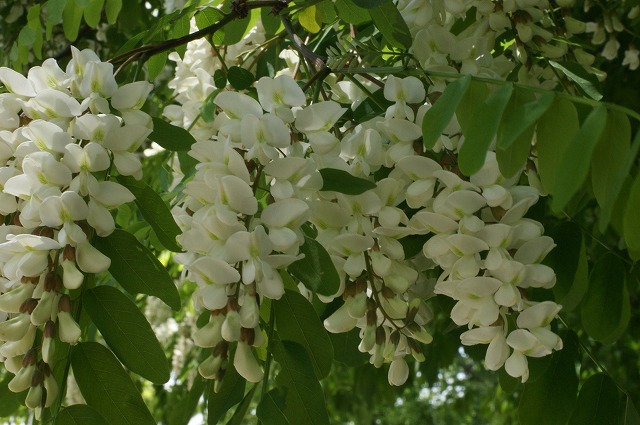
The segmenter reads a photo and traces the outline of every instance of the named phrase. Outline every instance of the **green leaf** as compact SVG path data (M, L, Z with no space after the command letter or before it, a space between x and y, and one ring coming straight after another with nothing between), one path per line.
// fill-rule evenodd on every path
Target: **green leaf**
M330 0L324 0L316 4L317 12L321 23L330 24L334 23L337 17L336 11L332 1Z
M110 286L99 286L85 291L82 296L83 306L113 352L126 367L148 380L156 384L162 384L168 381L170 376L170 367L163 350L152 329L145 317L134 303L117 289Z
M229 68L227 77L230 84L237 90L243 90L249 88L255 79L252 73L245 69L238 66L233 66Z
M9 390L8 387L9 382L13 379L13 375L5 372L4 377L0 383L0 418L8 417L16 413L24 401L26 394L15 393Z
M173 151L188 151L196 141L192 135L186 130L180 127L174 126L160 118L153 117L153 132L149 135L149 139L157 143L165 149Z
M287 290L282 297L274 302L278 335L282 341L290 341L300 344L306 351L313 366L314 372L319 380L329 375L333 358L333 348L327 332L310 302L299 293Z
M588 264L585 245L580 227L572 222L564 222L548 234L554 239L557 246L548 254L543 263L553 268L556 274L556 283L553 288L555 301L563 306L563 311L572 311L581 301L588 288Z
M281 19L273 13L271 9L265 7L260 9L260 14L261 22L264 28L265 34L267 37L274 35L279 31L282 26Z
M609 111L605 128L599 141L594 150L591 160L591 180L594 193L596 199L601 208L605 208L610 197L615 182L623 167L619 166L625 162L629 156L631 135L631 128L628 116L622 112L614 111Z
M258 405L256 411L256 415L257 417L263 425L290 425L284 413L286 406L285 396L281 389L276 388L267 392Z
M220 10L214 7L208 7L196 13L195 18L197 29L201 30L214 24L218 22L224 15Z
M170 38L179 38L185 36L189 34L190 28L190 14L184 14L179 18L173 22L172 21L170 32L169 30ZM186 49L186 44L176 47L176 51L181 57L185 57L184 56Z
M522 134L535 124L538 120L551 106L555 97L555 92L546 92L536 99L532 92L525 89L516 89L512 98L512 101L504 113L497 135L497 147L501 149L506 149Z
M523 169L530 155L531 151L532 140L535 130L535 125L532 125L523 131L510 146L504 149L498 148L496 150L496 158L501 172L505 177L509 178L514 176Z
M219 69L214 72L214 73L213 77L216 88L221 89L225 88L227 84L227 78L223 70Z
M553 67L559 70L578 85L582 89L585 94L595 100L600 100L603 96L601 93L600 83L595 75L591 74L587 71L579 64L574 62L560 61L558 62L550 60L549 64Z
M403 49L408 49L412 46L413 39L406 23L394 3L389 0L373 8L369 9L369 13L376 27L380 32L388 44L396 48Z
M299 280L309 289L322 295L329 296L333 295L338 291L340 284L340 279L335 267L329 255L324 247L313 238L305 237L305 241L299 251L305 255L305 257L293 263L288 267L288 271Z
M556 173L556 180L553 189L552 207L556 211L560 211L564 209L573 196L581 187L587 177L591 160L592 154L606 125L607 117L606 107L603 105L598 105L589 115L585 120L582 126L573 138L564 153L559 163L559 168Z
M353 3L357 6L361 8L368 9L372 9L379 6L390 2L390 0L352 0Z
M459 165L460 169L465 175L470 176L480 170L485 162L487 151L497 132L504 111L511 96L513 88L512 84L508 83L491 93L484 103L478 106L470 125L468 131L465 131L465 140L459 151Z
M583 385L579 394L575 409L568 424L571 425L597 425L610 424L614 425L619 423L619 409L620 393L615 383L605 374L599 373L590 377Z
M181 231L174 219L169 208L157 193L143 181L136 180L132 177L128 176L118 176L117 181L131 191L135 197L135 202L146 222L150 224L163 246L168 249L174 252L180 252L181 248L176 241L176 236L180 235Z
M473 79L459 102L455 112L459 125L465 135L469 129L470 125L474 118L477 111L478 106L485 102L490 93L489 87L486 83L474 80Z
M217 393L211 390L209 394L207 406L207 425L215 425L222 419L231 408L243 400L246 383L246 380L239 375L231 363L229 364L220 388Z
M131 294L142 293L158 297L174 310L179 310L181 305L180 297L171 277L165 268L151 251L139 243L135 237L122 229L116 229L112 234L104 238L97 238L96 248L111 259L109 270L112 275L121 286Z
M351 330L352 331L337 334L329 333L329 337L333 347L335 360L348 366L353 367L360 366L367 363L370 357L367 353L363 353L359 351L358 347L361 341L358 327Z
M640 425L640 415L635 407L635 406L629 395L625 394L624 397L624 410L621 425Z
M100 22L100 19L105 0L90 0L84 10L84 17L87 24L92 28L96 28Z
M245 35L249 27L249 24L251 20L251 15L244 18L234 20L228 24L224 28L224 44L229 45L238 43Z
M616 341L626 329L630 316L630 304L626 281L626 267L620 258L612 253L608 252L599 257L593 268L589 281L589 289L582 304L581 317L584 329L593 339L610 344Z
M234 413L226 425L241 425L246 414L251 404L254 394L259 385L254 385L250 391L249 390L236 409Z
M281 367L276 379L279 388L284 388L286 395L284 414L290 424L321 425L329 425L329 419L322 388L314 374L312 363L303 347L293 342L285 341L274 345L274 357Z
M371 20L368 10L357 5L351 0L336 0L334 4L339 18L344 21L350 24L358 25Z
M83 11L74 1L68 0L65 6L63 14L63 28L64 34L67 39L72 42L76 40L78 35L80 25L82 21Z
M129 425L155 425L156 423L135 386L112 352L102 345L95 342L84 342L75 346L71 353L71 362L75 379L82 394L88 405L92 407L110 424Z
M518 411L521 425L565 425L571 414L576 398L578 386L578 378L576 373L575 364L577 357L577 336L570 332L564 339L565 344L563 349L554 353L549 367L540 378L534 382L526 383L520 401Z
M640 214L638 213L640 210L640 174L638 174L635 179L632 186L631 185L630 193L625 210L623 221L623 228L625 241L627 245L630 257L636 262L640 257Z
M315 5L312 5L299 12L298 17L301 26L305 29L311 33L315 33L319 32L321 28L321 24L318 9Z
M337 169L327 168L319 170L323 180L323 185L320 191L333 191L350 195L357 195L377 187L375 183L352 175L346 171Z
M107 21L110 25L115 23L120 12L122 8L122 0L106 0L106 5L105 10L107 18Z
M439 98L425 114L422 123L422 128L423 142L426 149L431 149L440 137L445 129L449 124L459 104L469 87L471 80L471 75L465 75L448 85Z
M599 217L599 227L601 232L604 233L610 222L614 207L622 190L626 180L629 176L632 167L635 163L636 158L640 149L640 132L637 132L630 151L622 167L616 168L618 171L615 176L610 185L607 200L603 206L601 206L601 211Z
M577 110L572 102L564 98L556 97L552 105L540 119L537 126L537 143L538 169L542 184L547 191L551 193L555 187L558 171L559 173L560 162L565 152L579 129L579 123Z
M109 425L107 421L94 409L88 405L76 404L67 407L60 411L55 423L58 425Z
M153 56L148 60L147 64L148 78L150 81L154 81L158 75L162 72L166 64L168 56L168 52L162 52Z

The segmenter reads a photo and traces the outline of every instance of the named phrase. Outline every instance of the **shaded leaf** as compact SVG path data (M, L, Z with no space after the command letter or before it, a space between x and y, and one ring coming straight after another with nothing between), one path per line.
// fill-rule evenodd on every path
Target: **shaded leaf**
M353 0L337 0L334 4L339 18L344 21L350 24L357 25L361 24L370 20L371 18L367 10L367 9L361 7L354 3Z
M320 191L333 191L350 195L357 195L377 187L375 183L352 175L346 171L337 169L327 168L319 170L323 180L323 185Z
M623 221L624 237L628 248L629 254L634 261L640 259L640 184L640 174L636 176L636 177L631 187L629 196L625 210Z
M471 76L465 75L449 84L439 98L425 114L422 123L422 128L423 142L426 149L431 149L435 144L445 129L449 124L459 104L469 87L471 80Z
M559 173L560 162L566 150L579 129L579 123L577 111L572 102L563 98L556 97L552 105L540 119L537 126L537 143L538 169L542 184L547 191L551 193L555 187L558 171Z
M376 27L383 36L387 43L396 48L403 49L408 49L412 46L413 39L406 23L394 3L389 0L370 9L369 13Z
M611 182L608 193L607 199L601 207L599 218L599 223L600 231L604 232L609 224L616 203L626 180L629 176L632 167L635 163L636 158L640 149L640 132L637 132L630 151L625 161L623 166L619 168L619 171Z
M625 330L630 317L629 295L626 283L626 267L619 257L611 253L607 252L596 261L589 280L589 289L582 304L581 317L584 330L594 339L607 343L614 343Z
M121 286L131 294L141 293L158 297L174 310L180 309L181 303L180 297L171 277L165 268L151 251L139 243L133 235L121 229L116 229L112 234L105 238L97 238L96 248L111 259L109 270L112 275Z
M553 189L552 207L557 211L563 210L576 192L580 189L587 177L593 151L605 127L607 116L606 107L603 105L599 105L588 116L579 130L575 135L566 149L558 165L559 168L556 173L556 179Z
M303 283L306 287L314 292L327 296L332 296L337 292L340 286L340 278L332 261L330 256L322 245L314 239L309 237L305 237L305 243L300 247L300 251L305 257L291 264L288 268L289 272Z
M191 147L192 144L196 142L193 136L188 131L183 128L175 126L167 122L160 118L153 117L153 132L149 135L149 139L157 143L165 149L175 151L188 151Z
M71 353L71 362L75 379L82 394L88 405L94 408L108 423L123 425L155 425L156 422L150 413L137 389L112 352L102 345L95 342L85 342L75 346Z
M329 375L333 358L333 348L327 332L310 302L299 293L287 290L283 296L274 302L278 335L282 341L290 341L300 344L306 351L313 366L314 372L319 380Z
M577 336L569 332L564 339L564 348L553 353L551 365L537 381L524 384L524 390L520 400L518 411L521 425L565 425L571 414L576 400L578 385L578 378L576 373L575 364L577 357Z
M144 182L129 176L117 176L118 182L130 190L136 198L135 202L145 220L153 229L156 235L164 247L174 252L180 252L181 248L176 241L176 237L182 233L174 219L169 208L158 194Z
M497 135L497 148L502 149L508 148L517 138L531 127L551 106L555 97L555 92L546 92L536 99L532 92L520 88L516 89L512 98L512 102L504 113Z
M371 9L386 3L390 1L391 0L352 0L353 3L357 6L361 8L367 9Z
M256 411L256 415L263 425L290 425L284 413L286 406L285 397L281 389L276 388L267 392L258 405Z
M115 23L120 12L122 8L122 0L106 0L106 5L105 10L107 18L107 21L110 25Z
M157 76L161 73L165 66L167 61L168 56L168 52L162 52L153 56L149 59L147 63L148 79L151 81L155 80Z
M367 363L370 357L369 353L364 353L359 351L358 347L361 341L359 328L354 328L351 331L337 334L329 333L329 337L333 347L335 360L348 366L355 367L360 366Z
M113 352L126 367L148 380L157 384L162 384L168 381L170 376L170 365L158 340L146 318L134 303L117 289L110 286L99 286L85 291L82 296L83 306Z
M478 106L484 103L490 93L489 87L486 83L474 80L473 79L459 102L455 112L457 120L464 135L468 131L476 113ZM439 98L436 104L441 100Z
M620 393L614 382L605 374L599 373L592 376L582 385L574 411L568 425L589 425L618 424L619 418L619 403Z
M601 93L600 83L595 75L591 74L587 71L579 64L574 62L560 61L557 62L550 60L549 64L563 73L580 87L585 94L595 100L600 100L603 96Z
M556 283L553 288L555 301L563 306L563 311L571 311L580 303L588 288L588 265L585 245L580 227L572 222L564 222L548 233L554 240L557 246L548 254L543 263L553 268L556 274Z
M499 88L489 95L483 104L477 105L477 109L470 123L468 130L465 131L465 140L459 151L458 163L461 171L468 176L472 175L481 169L485 161L488 149L496 134L504 111L511 96L513 88L512 84L510 83Z
M616 111L609 111L605 128L599 141L594 150L591 160L591 180L594 193L596 199L601 208L605 209L612 195L612 192L615 187L615 183L623 169L620 165L625 163L629 155L631 135L631 128L629 120L626 114Z
M207 425L215 425L222 419L231 408L243 400L246 383L246 380L239 375L231 363L229 363L223 380L220 388L217 393L211 390L209 394L207 406Z
M278 386L286 391L286 405L284 412L289 424L322 425L330 425L322 388L314 374L312 364L304 348L294 342L285 341L275 344L273 352L275 360L279 363L281 367L276 379Z
M243 90L251 86L255 79L252 73L245 69L238 66L233 66L229 68L227 76L229 83L237 90Z
M177 403L171 405L172 409L170 412L168 422L169 425L187 425L197 408L201 397L206 385L205 380L200 374L197 374L190 389L185 397L179 399Z
M254 385L250 391L249 390L236 409L234 413L226 425L241 425L246 414L251 404L254 394L259 385Z
M56 419L56 424L61 425L109 425L108 423L96 410L89 406L81 404L75 404L67 407L60 411Z

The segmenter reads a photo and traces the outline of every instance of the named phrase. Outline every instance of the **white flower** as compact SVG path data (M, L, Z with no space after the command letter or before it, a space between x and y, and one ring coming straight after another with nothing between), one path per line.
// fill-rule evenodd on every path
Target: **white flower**
M391 118L406 119L410 121L414 120L414 112L406 103L418 103L423 101L426 94L424 85L420 80L415 77L411 76L404 78L398 78L391 75L387 78L384 89L384 97L388 100L396 103L388 108L385 115L387 119Z

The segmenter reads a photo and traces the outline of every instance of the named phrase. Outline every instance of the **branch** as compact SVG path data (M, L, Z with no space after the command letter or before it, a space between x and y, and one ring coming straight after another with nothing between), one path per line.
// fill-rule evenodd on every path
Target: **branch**
M108 61L112 63L120 63L132 57L138 57L143 55L149 57L162 52L170 50L187 43L213 34L235 19L245 17L247 11L258 8L271 7L275 10L281 10L284 4L286 6L287 2L279 0L258 0L244 3L237 2L233 2L239 6L233 8L217 22L196 32L174 39L167 40L160 43L142 46L117 56Z

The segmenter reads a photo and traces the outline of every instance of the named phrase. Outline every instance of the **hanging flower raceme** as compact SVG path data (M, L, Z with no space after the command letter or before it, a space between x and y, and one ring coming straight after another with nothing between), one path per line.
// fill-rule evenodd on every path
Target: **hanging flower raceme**
M107 236L116 228L110 211L134 199L133 193L118 183L103 179L116 170L121 175L141 176L141 165L135 151L151 131L151 118L139 110L151 89L151 84L139 82L117 87L111 63L101 62L94 52L72 48L72 59L64 72L52 58L30 70L27 78L8 68L0 68L0 82L6 93L1 94L0 113L2 117L2 162L0 166L0 211L3 221L0 243L0 317L6 318L0 323L0 358L10 372L17 374L8 387L13 391L29 390L25 403L39 414L41 408L50 406L57 397L56 383L51 374L55 337L64 343L76 344L81 333L68 290L79 289L88 273L101 273L109 268L110 260L92 245L93 235ZM119 111L119 115L112 114L112 108Z

